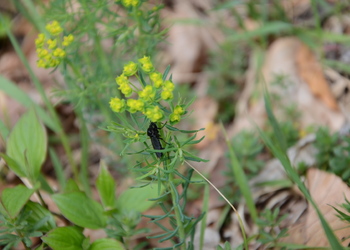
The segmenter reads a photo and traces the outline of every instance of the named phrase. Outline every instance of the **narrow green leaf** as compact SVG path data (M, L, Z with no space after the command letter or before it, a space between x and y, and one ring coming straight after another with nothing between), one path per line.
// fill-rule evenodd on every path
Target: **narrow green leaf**
M72 193L58 194L52 196L54 201L57 205L59 209L66 218L75 224L82 227L94 229L104 228L106 224L106 216L102 213L104 212L102 206L98 203L90 198L86 196L86 194L82 192L70 192Z
M14 83L7 79L2 76L0 76L0 90L4 91L5 93L20 103L25 107L34 107L35 111L36 111L40 118L45 124L48 127L54 131L57 132L58 130L57 126L46 112L37 104L32 101L29 96Z
M99 239L93 242L90 247L89 250L123 250L125 249L122 243L114 239L104 238L106 239Z
M66 179L65 177L63 165L61 163L54 149L53 148L49 148L49 153L55 172L56 176L60 185L61 189L64 189L66 184Z
M135 188L129 189L122 193L118 199L117 200L117 205L118 209L128 211L132 210L133 211L144 212L155 204L155 201L150 201L147 199L151 198L159 196L158 195L158 185L156 184L151 184L141 188Z
M8 188L4 189L1 196L1 200L3 205L6 210L8 215L12 218L15 218L23 207L27 202L31 196L35 191L34 189L29 189L23 185L21 184L13 188Z
M82 232L82 231L75 227L58 227L60 228L56 228L51 231L46 235L42 237L41 238L43 242L44 242L54 250L62 250L60 249L69 250L80 250L82 249L82 245L85 238Z
M33 182L35 182L39 176L41 167L44 161L46 156L47 144L47 138L46 131L42 124L41 124L38 119L33 109L22 116L13 129L10 134L7 143L6 154L10 157L16 161L21 169L22 170L16 173L17 169L12 169L16 174L20 176L25 172L25 177L29 178Z
M242 166L238 160L238 159L232 145L222 124L221 125L222 129L224 133L227 146L228 146L230 159L231 164L230 165L232 171L234 175L235 179L244 197L249 211L254 222L255 221L256 221L258 217L257 209L256 209L255 205L249 184L247 178L245 174Z
M54 218L50 211L48 210L38 203L30 201L28 201L26 205L24 207L24 211L31 211L30 215L27 219L28 222L33 225L42 219L46 217L47 217L47 221L40 227L36 229L43 232L47 232L51 230L56 227L55 219Z
M0 138L2 138L5 142L5 140L7 137L9 133L9 130L3 122L4 121L0 120Z
M113 177L112 177L107 168L107 167L103 161L101 161L100 166L100 171L96 181L96 186L100 196L102 203L105 208L110 209L114 207L116 203L116 195L115 197L116 184Z
M249 31L243 31L232 35L227 38L229 42L230 41L235 42L245 40L249 40L260 37L266 36L272 34L277 34L283 32L288 32L293 29L293 25L292 24L279 21L272 21L260 26L259 28Z

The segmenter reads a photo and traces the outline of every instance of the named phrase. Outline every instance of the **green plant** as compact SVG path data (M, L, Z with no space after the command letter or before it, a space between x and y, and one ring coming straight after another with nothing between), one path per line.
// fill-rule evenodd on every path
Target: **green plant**
M269 209L265 209L257 220L257 224L259 227L259 235L257 239L257 241L261 242L267 248L275 247L280 239L286 236L287 236L287 228L281 229L279 228L280 224L288 215L289 214L285 214L281 216L279 214L280 210L277 208L273 210L273 211Z
M113 122L107 129L114 132L122 134L126 137L126 146L122 153L135 155L136 164L131 170L140 175L137 179L142 182L140 188L155 182L158 186L158 198L151 198L164 210L164 215L147 216L154 223L166 232L149 238L161 238L158 242L173 240L175 248L186 249L185 239L190 236L189 248L193 244L194 228L203 215L196 219L185 214L188 187L191 182L192 170L185 174L179 172L178 166L186 160L206 161L193 155L185 149L186 146L198 143L203 139L195 140L196 134L182 138L176 134L181 133L187 134L199 132L198 130L192 131L180 130L170 125L178 123L187 112L187 109L191 102L187 103L180 98L174 104L174 85L171 78L167 79L169 68L162 74L155 69L149 57L142 57L137 64L131 61L125 65L123 73L115 79L119 88L127 99L115 97L111 98L110 106L121 123ZM138 142L146 146L143 150L133 153L125 153L126 149L130 149L130 145ZM172 229L166 228L158 222L168 218ZM140 84L131 83L130 79L135 77ZM182 194L177 189L178 185L182 186ZM128 114L132 122L125 118ZM170 123L161 125L164 120ZM164 131L164 126L169 131ZM136 155L141 156L139 160ZM137 96L137 99L131 98Z
M314 144L317 150L316 159L317 164L318 168L325 170L330 171L341 177L345 182L350 183L349 179L350 177L350 171L348 167L350 163L350 140L349 136L341 137L336 133L332 135L327 128L320 128L316 133L316 139Z

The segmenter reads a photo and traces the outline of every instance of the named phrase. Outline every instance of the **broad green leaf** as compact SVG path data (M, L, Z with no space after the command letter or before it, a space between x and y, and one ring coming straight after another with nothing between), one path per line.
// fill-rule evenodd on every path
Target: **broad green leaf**
M25 169L21 169L23 168L13 159L7 155L2 153L0 153L0 157L2 157L5 161L9 168L17 174L15 175L22 177L26 176Z
M80 192L80 190L77 184L73 179L69 179L64 188L64 191L63 192L65 193Z
M15 218L23 207L27 202L31 196L35 191L34 189L29 189L23 185L21 184L13 188L8 188L4 189L2 193L1 198L2 203L8 214L11 218Z
M51 129L56 132L58 131L58 127L42 108L37 104L31 100L29 96L14 83L7 79L2 76L0 76L0 90L4 91L5 93L20 103L25 107L34 107L35 110L39 116L42 121Z
M46 131L42 124L41 124L38 119L33 109L22 116L15 126L11 132L7 141L7 145L6 154L17 162L21 170L16 169L12 169L16 174L23 177L22 174L25 173L25 177L29 178L31 181L35 182L39 176L41 167L44 161L46 156L47 144L47 138Z
M103 161L101 161L100 166L100 171L96 181L96 186L102 201L102 203L104 207L110 209L114 207L116 202L115 192L116 186L115 182L108 170L107 167Z
M122 243L114 239L104 238L106 239L99 239L93 242L90 247L89 250L123 250L125 249Z
M44 242L53 249L56 250L63 250L61 249L68 250L80 250L82 249L82 245L85 238L81 230L80 230L75 227L58 227L60 228L56 228L51 231L46 235L41 238L43 242Z
M30 211L31 213L29 217L27 219L28 222L33 225L45 218L46 218L45 224L44 222L39 228L36 229L43 232L47 232L51 230L56 227L55 220L51 212L38 203L30 201L24 206L24 211Z
M141 213L145 211L154 205L155 201L149 201L150 198L153 198L158 197L158 186L155 182L155 184L151 184L143 187L141 188L135 188L129 189L122 193L118 199L117 202L117 208L121 210L129 211L131 210L141 212Z
M75 224L82 227L94 229L104 228L106 224L106 217L103 213L104 211L101 205L95 201L88 197L82 192L70 192L72 193L57 194L52 196L53 200L57 205L59 209L66 218Z

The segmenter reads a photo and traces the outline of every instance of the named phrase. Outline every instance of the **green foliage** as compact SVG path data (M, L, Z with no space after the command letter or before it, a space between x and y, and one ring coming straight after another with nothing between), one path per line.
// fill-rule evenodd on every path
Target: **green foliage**
M11 132L7 141L6 155L8 159L12 159L8 163L10 168L20 177L26 177L34 184L37 182L40 172L41 167L46 155L47 145L47 137L45 129L39 121L34 111L33 110L21 117L21 118Z
M44 242L53 249L63 249L74 250L83 249L83 243L85 239L85 237L83 234L81 229L77 227L69 226L71 227L63 227L55 228L42 238L43 242Z
M261 154L264 147L263 145L255 133L246 131L242 131L233 138L232 141L233 148L240 163L244 169L248 177L255 176L261 169L264 163L257 157Z
M105 228L107 218L104 215L102 206L98 203L90 198L85 195L87 194L77 191L79 192L73 192L53 195L52 197L59 209L66 218L71 221L75 224L79 226L94 229Z
M350 223L350 204L349 200L345 197L345 203L344 203L339 206L343 209L345 209L346 213L337 208L332 206L336 211L337 213L337 217L339 217L342 221L346 221L346 222Z
M109 172L104 162L101 162L100 167L100 171L96 181L96 186L103 205L105 210L115 207L115 195L116 185L115 181Z
M334 173L340 177L346 182L350 185L350 171L349 167L350 161L350 137L348 136L341 137L337 134L331 134L327 128L320 128L316 133L316 139L314 144L317 150L316 158L317 166L321 169L329 171Z
M269 209L265 209L261 214L257 221L257 225L259 226L259 235L257 240L263 244L264 244L266 248L274 247L278 241L280 239L286 236L287 236L287 228L281 229L279 228L280 224L288 215L289 214L285 214L282 216L279 215L279 208L277 208L273 210L273 211Z

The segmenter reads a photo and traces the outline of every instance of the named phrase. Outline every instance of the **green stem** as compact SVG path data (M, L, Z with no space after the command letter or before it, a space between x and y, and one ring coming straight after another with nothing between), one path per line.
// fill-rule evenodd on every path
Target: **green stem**
M186 250L185 237L185 232L184 228L179 204L177 199L178 195L176 195L177 190L173 190L176 189L174 185L170 185L170 190L175 213L176 222L177 222L179 238L180 242L184 242L183 243L180 247L181 250ZM169 176L169 182L173 184L174 182L175 184L174 176L175 175L171 174Z
M31 78L36 88L44 102L55 124L56 124L55 131L59 137L61 142L63 146L68 159L70 165L74 174L75 180L78 181L78 170L73 158L72 151L70 147L68 138L63 129L62 125L56 112L53 106L46 95L43 87L31 68L27 60L16 39L12 33L8 28L7 30L7 34L15 50L21 61L24 65L28 71ZM2 23L4 18L0 16Z

